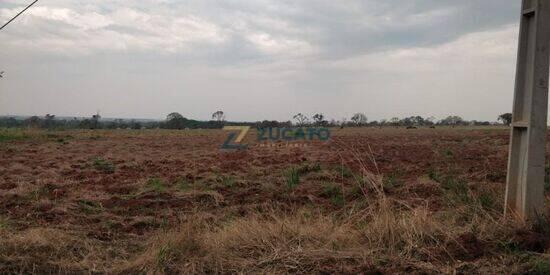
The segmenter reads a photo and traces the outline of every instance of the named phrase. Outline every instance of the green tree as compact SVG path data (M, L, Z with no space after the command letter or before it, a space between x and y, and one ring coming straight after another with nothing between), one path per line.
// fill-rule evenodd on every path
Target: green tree
M181 115L182 114L175 112L171 112L173 113L168 114L166 120L165 126L169 129L184 129L187 121L187 119Z
M507 126L510 126L512 122L513 116L511 113L503 113L505 114L501 114L498 118L498 121L500 121Z
M439 124L444 125L448 125L453 126L453 127L458 125L464 123L464 120L459 116L448 116L448 117L442 120L441 120Z

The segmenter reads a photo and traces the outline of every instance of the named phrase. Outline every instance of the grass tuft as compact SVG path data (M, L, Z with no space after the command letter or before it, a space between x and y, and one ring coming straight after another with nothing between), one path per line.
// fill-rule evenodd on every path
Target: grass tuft
M536 274L536 275L540 274L541 275L546 274L550 274L550 259L538 259L533 261L531 271L530 269L529 274Z
M92 162L93 167L97 170L102 171L106 173L114 173L115 171L115 167L113 163L99 157L96 158L92 160Z
M333 183L326 183L323 185L322 192L322 196L323 196L330 199L332 204L335 206L339 206L339 207L344 205L344 198L341 186L337 184Z
M145 186L148 191L152 191L158 193L163 193L166 189L165 183L160 179L156 178L150 178L152 179L148 179L145 185Z
M299 184L300 180L300 174L298 169L294 167L293 167L284 172L286 173L285 174L286 184L288 190L292 190L293 189Z
M83 200L79 200L77 203L78 207L80 211L86 214L97 214L103 211L103 206L99 203L91 201Z

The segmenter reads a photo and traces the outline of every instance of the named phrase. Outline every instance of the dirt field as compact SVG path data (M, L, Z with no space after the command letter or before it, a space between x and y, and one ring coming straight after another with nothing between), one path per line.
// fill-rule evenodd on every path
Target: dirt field
M333 129L330 141L295 144L277 143L261 147L255 140L255 133L250 133L245 140L250 149L239 151L223 151L219 149L228 133L220 130L189 130L179 131L157 130L74 131L0 130L0 273L72 273L76 272L141 273L240 273L343 273L492 273L550 273L550 219L542 217L532 227L502 218L509 132L499 128L397 129L364 128L360 129ZM550 187L546 186L546 212L550 213Z

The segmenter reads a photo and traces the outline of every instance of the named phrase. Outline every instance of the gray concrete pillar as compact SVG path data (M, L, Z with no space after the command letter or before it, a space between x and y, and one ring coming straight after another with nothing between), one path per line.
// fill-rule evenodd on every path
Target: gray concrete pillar
M513 117L506 192L505 212L527 220L535 218L537 214L541 214L544 204L545 154L545 145L547 124L548 102L550 28L550 0L523 0L521 15L520 32L514 98Z

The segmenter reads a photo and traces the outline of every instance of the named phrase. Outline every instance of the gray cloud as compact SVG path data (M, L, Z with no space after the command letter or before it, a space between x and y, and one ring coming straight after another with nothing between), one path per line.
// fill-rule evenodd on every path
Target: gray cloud
M362 110L372 118L417 114L442 116L453 113L473 119L495 119L496 114L510 110L513 82L519 2L495 0L477 1L426 0L404 1L393 0L347 1L311 0L295 1L255 0L216 1L212 0L84 1L53 0L41 2L0 33L0 69L8 71L0 84L0 113L27 114L57 113L63 115L89 115L99 109L107 116L159 118L172 111L179 111L187 116L206 119L213 110L224 109L231 120L289 119L294 112L322 112L337 119ZM0 3L0 20L4 21L21 9L25 1L11 0Z

